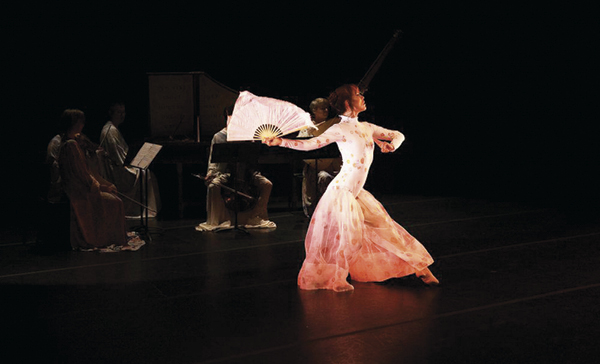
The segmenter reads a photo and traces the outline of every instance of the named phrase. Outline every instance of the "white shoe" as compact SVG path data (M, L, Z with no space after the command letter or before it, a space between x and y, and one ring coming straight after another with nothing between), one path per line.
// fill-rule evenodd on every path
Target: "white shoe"
M273 222L269 220L264 220L257 216L256 217L249 219L246 223L244 227L249 229L252 228L276 228L276 224Z
M195 230L200 231L212 231L219 230L232 229L233 227L230 222L231 221L226 221L218 225L211 225L206 222L200 224L195 227Z

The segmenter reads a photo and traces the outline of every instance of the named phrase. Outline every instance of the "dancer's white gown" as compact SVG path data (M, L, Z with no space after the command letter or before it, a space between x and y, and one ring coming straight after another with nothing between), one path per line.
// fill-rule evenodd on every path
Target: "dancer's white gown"
M298 284L301 289L311 290L318 289L330 289L336 291L352 290L353 286L347 282L348 273L355 281L383 281L390 278L406 276L421 271L433 263L433 259L422 244L391 218L380 203L368 192L363 189L373 157L374 145L380 140L390 141L396 150L404 140L404 135L397 131L390 130L365 122L358 122L358 119L341 116L341 121L331 127L318 137L306 140L282 139L282 147L305 151L317 149L332 143L336 142L344 161L340 172L329 185L317 206L312 217L305 241L306 257L298 277Z

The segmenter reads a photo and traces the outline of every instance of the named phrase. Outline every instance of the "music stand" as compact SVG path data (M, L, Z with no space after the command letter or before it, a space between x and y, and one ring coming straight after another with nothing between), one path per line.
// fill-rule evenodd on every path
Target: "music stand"
M161 145L145 142L131 162L130 166L139 169L142 176L142 181L140 187L140 213L141 227L139 228L145 232L149 240L152 240L149 233L148 222L148 180L148 168L162 147Z
M238 227L238 204L237 204L239 196L237 193L238 191L236 173L238 169L238 163L244 163L253 164L257 163L261 147L261 143L247 142L229 142L225 143L220 143L212 145L211 163L223 163L234 164L234 167L231 172L231 178L233 182L234 198L234 225L233 229L237 231L242 231L248 234L248 230Z

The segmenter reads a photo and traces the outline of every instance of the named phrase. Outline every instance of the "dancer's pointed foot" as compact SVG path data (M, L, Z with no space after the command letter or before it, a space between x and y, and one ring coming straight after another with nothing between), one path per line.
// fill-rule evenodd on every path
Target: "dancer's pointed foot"
M431 286L438 285L439 285L439 281L432 273L428 268L425 268L424 270L417 272L417 277L421 279L424 283Z

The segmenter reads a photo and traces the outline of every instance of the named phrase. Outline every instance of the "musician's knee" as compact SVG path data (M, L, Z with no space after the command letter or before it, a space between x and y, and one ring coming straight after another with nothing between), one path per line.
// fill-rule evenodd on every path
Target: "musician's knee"
M254 177L254 183L257 187L262 188L267 188L271 189L273 185L272 182L265 177L259 174L256 174Z
M268 180L266 180L262 188L265 194L270 194L271 191L273 186L272 182L271 182Z

